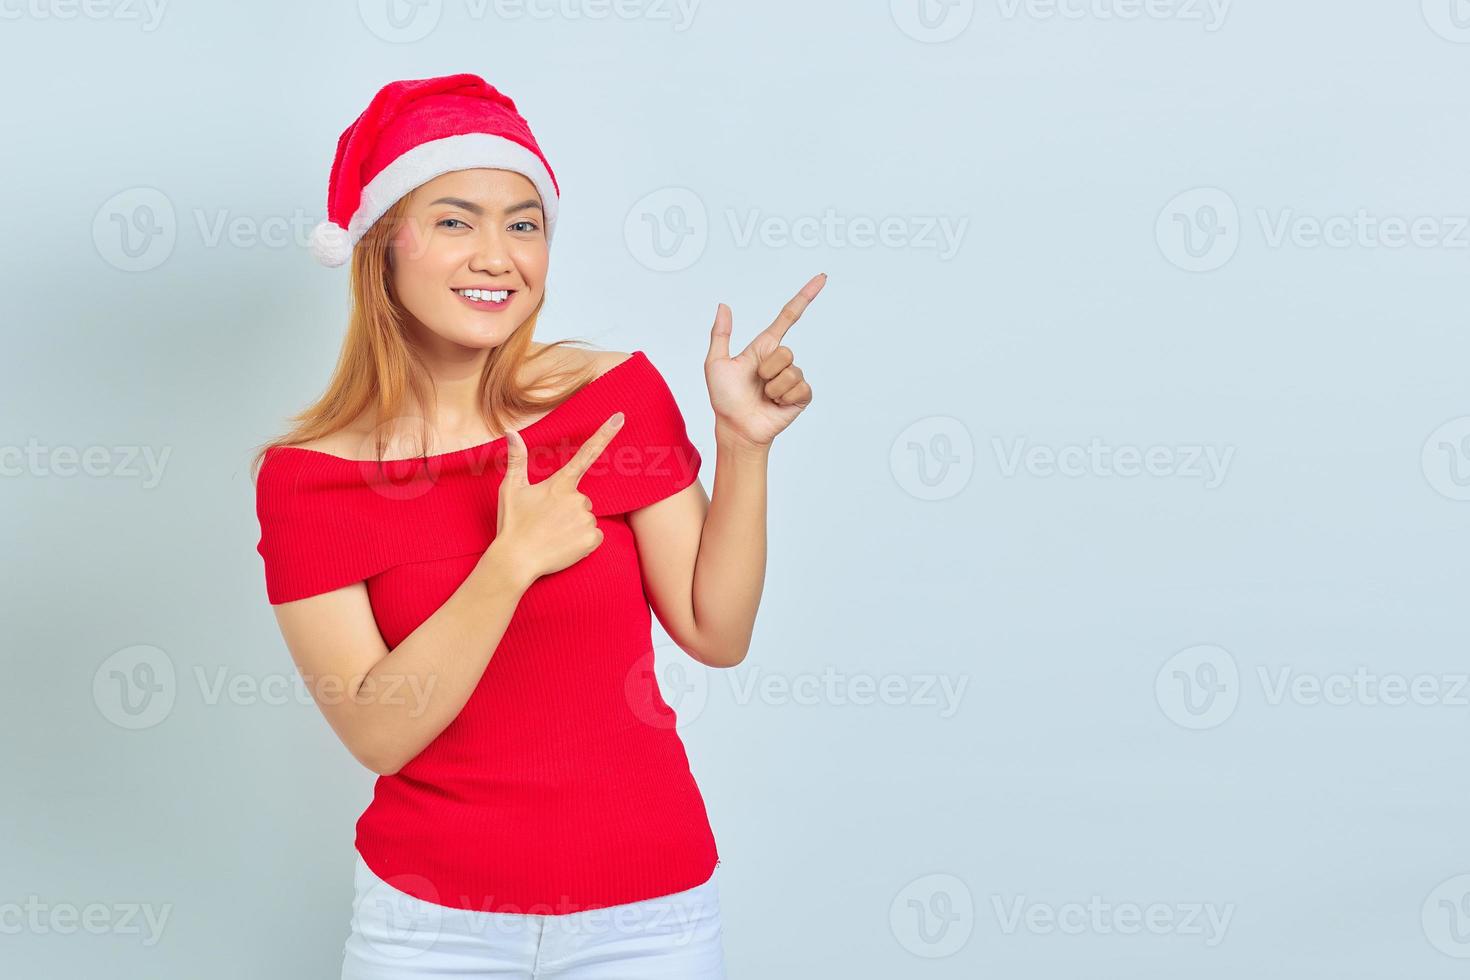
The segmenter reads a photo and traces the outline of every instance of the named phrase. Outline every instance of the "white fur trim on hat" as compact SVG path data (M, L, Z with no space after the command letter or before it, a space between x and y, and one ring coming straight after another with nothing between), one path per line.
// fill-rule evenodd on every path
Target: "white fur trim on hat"
M477 168L504 169L520 173L532 181L541 199L548 245L553 235L558 209L558 197L550 175L538 156L524 146L508 138L486 133L468 133L421 143L397 157L363 187L358 208L345 231L327 222L318 225L312 234L311 249L317 260L328 266L341 265L349 257L351 249L374 223L398 200L429 180L448 172Z

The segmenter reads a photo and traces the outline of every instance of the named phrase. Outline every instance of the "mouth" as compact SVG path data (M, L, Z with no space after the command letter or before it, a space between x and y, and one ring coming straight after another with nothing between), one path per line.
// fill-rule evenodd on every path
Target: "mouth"
M469 306L475 309L485 311L497 311L505 309L516 294L516 290L504 289L497 290L474 288L468 289L452 289L451 291Z

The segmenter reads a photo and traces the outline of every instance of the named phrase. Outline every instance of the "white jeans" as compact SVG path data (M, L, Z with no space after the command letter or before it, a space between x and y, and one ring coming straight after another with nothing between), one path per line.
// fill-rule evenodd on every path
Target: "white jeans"
M699 886L669 895L600 909L562 914L520 914L458 909L427 902L400 891L374 874L359 855L356 860L352 929L345 945L342 980L406 980L451 976L464 980L539 980L544 977L565 980L725 980L717 874Z

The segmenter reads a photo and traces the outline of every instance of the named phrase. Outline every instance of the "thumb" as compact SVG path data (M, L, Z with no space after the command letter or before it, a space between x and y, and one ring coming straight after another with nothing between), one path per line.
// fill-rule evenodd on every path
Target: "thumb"
M709 351L706 360L706 364L718 358L729 359L729 343L732 331L732 316L728 307L721 302L717 308L717 312L711 334Z
M528 486L527 463L527 453L526 446L519 432L513 429L506 432L507 448L507 461L505 483L517 486Z

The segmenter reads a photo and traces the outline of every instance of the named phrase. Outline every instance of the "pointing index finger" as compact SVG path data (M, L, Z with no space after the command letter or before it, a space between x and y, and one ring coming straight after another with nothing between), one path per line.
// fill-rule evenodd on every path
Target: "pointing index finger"
M609 417L582 445L574 456L554 475L570 480L573 486L580 482L582 477L611 441L623 424L624 414L620 411Z
M780 344L787 330L793 325L824 286L827 279L825 272L812 278L782 309L770 326L761 334L775 344Z

